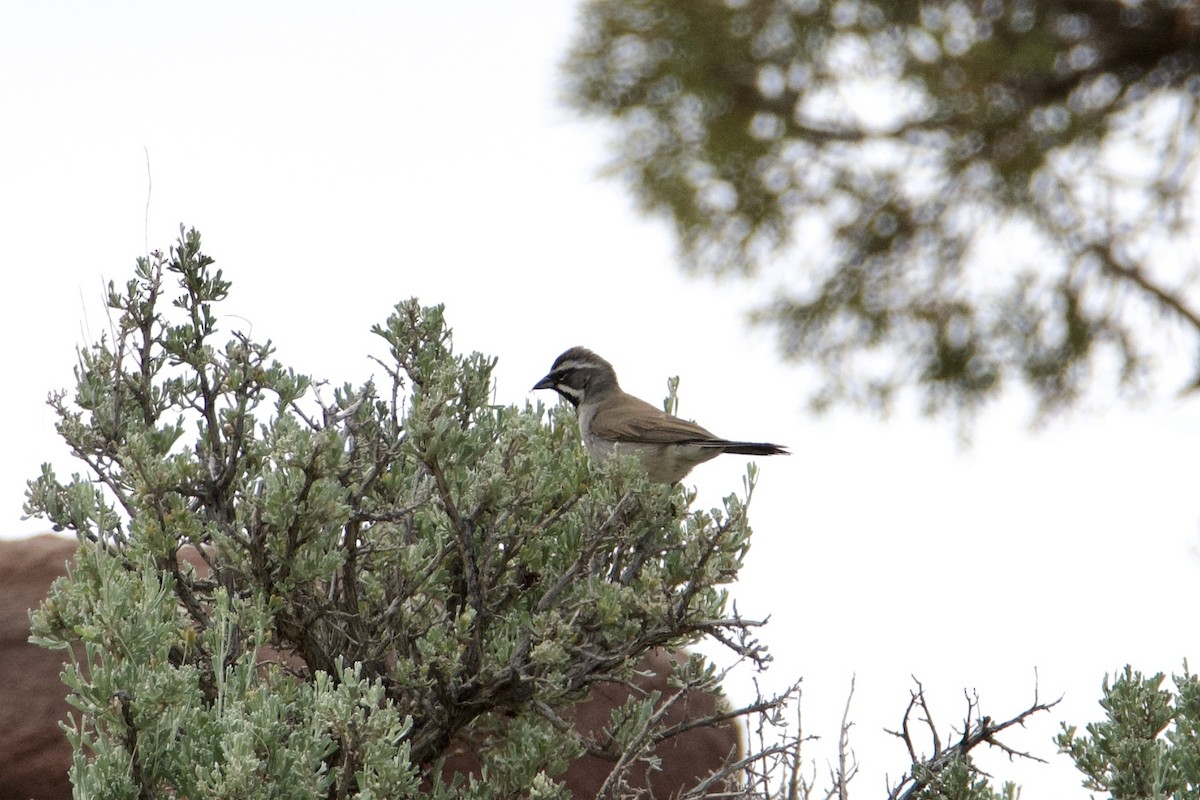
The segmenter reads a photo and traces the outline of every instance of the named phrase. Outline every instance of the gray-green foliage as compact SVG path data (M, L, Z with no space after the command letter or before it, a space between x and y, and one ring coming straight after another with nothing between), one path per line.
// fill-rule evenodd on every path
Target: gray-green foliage
M455 354L441 308L404 301L376 332L386 347L384 383L329 388L276 362L272 346L238 333L220 338L217 307L230 288L190 230L168 254L138 260L134 279L108 293L116 324L110 336L80 351L75 392L52 395L60 433L87 471L61 482L49 466L29 486L27 510L79 535L78 561L33 617L36 641L69 654L66 676L77 712L67 727L76 752L72 775L78 797L403 797L417 794L497 797L519 791L554 797L552 778L584 745L555 714L582 696L598 676L619 674L653 647L684 645L712 633L751 656L761 656L744 623L726 614L724 585L735 578L750 540L743 501L730 497L722 511L694 511L684 490L649 484L634 465L617 459L604 469L589 468L571 418L561 411L491 404L493 358ZM454 790L438 781L438 760L454 736L468 734L484 757L488 780ZM656 698L635 705L613 741L647 745L631 732ZM692 665L690 685L712 685L713 671ZM185 546L200 547L201 570L179 559Z
M918 777L929 782L912 795L913 800L1016 800L1019 794L1016 785L1010 782L1004 783L999 791L992 788L985 773L980 772L969 756L963 756L952 760L935 775L922 775L920 770L915 770Z
M1146 676L1128 666L1111 682L1105 678L1101 703L1106 719L1085 725L1086 734L1081 735L1075 726L1065 725L1056 740L1061 749L1069 754L1084 777L1083 784L1089 790L1106 793L1115 800L1193 800L1200 797L1200 680L1184 666L1183 674L1173 675L1174 691L1163 688L1164 674Z

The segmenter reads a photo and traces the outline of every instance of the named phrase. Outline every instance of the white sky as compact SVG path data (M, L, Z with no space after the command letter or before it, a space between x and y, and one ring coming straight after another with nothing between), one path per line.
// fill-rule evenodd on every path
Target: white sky
M752 511L756 541L736 594L742 614L772 618L762 637L777 655L767 687L805 676L805 732L824 737L807 750L823 779L851 675L857 674L853 742L864 769L851 791L861 798L884 796L883 775L904 770L905 752L881 729L898 725L913 674L923 681L944 723L960 719L963 687L979 690L986 714L1005 718L1031 702L1036 668L1043 699L1066 694L1062 705L1007 741L1052 760L1052 766L1016 769L988 760L998 776L1018 776L1027 799L1085 797L1074 770L1049 741L1063 719L1080 725L1097 718L1101 677L1129 662L1146 671L1175 670L1196 651L1194 614L1198 576L1194 442L1200 423L1196 405L1164 400L1138 411L1116 406L1029 433L1024 406L1016 399L983 416L969 451L956 446L951 426L900 413L885 422L845 412L814 420L805 414L803 377L777 359L768 333L747 327L744 314L760 297L740 284L689 280L675 265L667 225L641 216L621 185L600 178L606 132L561 107L556 67L571 37L574 4L474 2L448 4L178 3L6 3L0 6L0 258L6 275L0 411L10 430L0 481L1 536L44 531L40 521L20 521L24 484L46 459L71 472L43 398L69 384L75 345L104 331L103 280L126 281L138 254L173 244L180 223L196 227L233 286L229 325L275 341L282 361L335 382L367 378L382 348L368 332L402 298L445 303L457 347L499 356L497 399L519 404L563 348L584 343L613 361L626 389L657 403L669 375L681 375L681 412L724 436L787 442L796 455L764 461ZM692 473L705 506L740 488L745 460L727 456ZM146 226L147 177L146 147L154 183ZM745 678L730 687L735 700L747 701Z

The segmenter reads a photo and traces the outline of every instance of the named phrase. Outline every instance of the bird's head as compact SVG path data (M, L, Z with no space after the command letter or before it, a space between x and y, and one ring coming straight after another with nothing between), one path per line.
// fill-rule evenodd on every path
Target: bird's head
M593 352L583 347L572 347L561 354L555 361L549 373L534 385L533 390L553 389L576 407L590 398L594 400L604 392L617 388L618 384L615 372L611 364Z

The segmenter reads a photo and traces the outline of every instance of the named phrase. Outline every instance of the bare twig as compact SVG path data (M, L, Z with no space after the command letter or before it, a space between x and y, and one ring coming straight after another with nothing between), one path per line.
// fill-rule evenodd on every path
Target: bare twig
M837 800L848 800L849 794L849 783L857 774L859 766L856 758L849 745L849 733L853 723L849 719L849 712L854 693L856 682L856 677L852 676L850 688L847 697L839 733L837 770L831 774L832 784L827 796L831 798L836 796Z
M922 684L913 677L918 689L911 693L910 701L903 717L900 730L887 732L903 740L912 760L912 767L889 792L889 800L909 800L923 789L934 783L944 769L967 756L974 748L985 743L1002 751L1012 759L1019 757L1044 763L1044 760L1028 752L1016 750L995 739L996 735L1016 724L1023 727L1026 719L1036 713L1048 710L1058 704L1061 699L1046 703L1040 702L1035 683L1034 700L1030 706L1006 721L998 722L980 712L979 696L966 693L967 709L960 739L945 748L931 715ZM918 756L910 725L914 711L921 713L918 721L925 725L933 742L933 753L930 757Z

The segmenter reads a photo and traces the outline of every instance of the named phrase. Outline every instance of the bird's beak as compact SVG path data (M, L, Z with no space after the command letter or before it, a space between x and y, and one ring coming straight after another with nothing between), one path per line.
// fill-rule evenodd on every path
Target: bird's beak
M540 380L533 386L532 390L553 389L555 383L552 375L547 375Z

